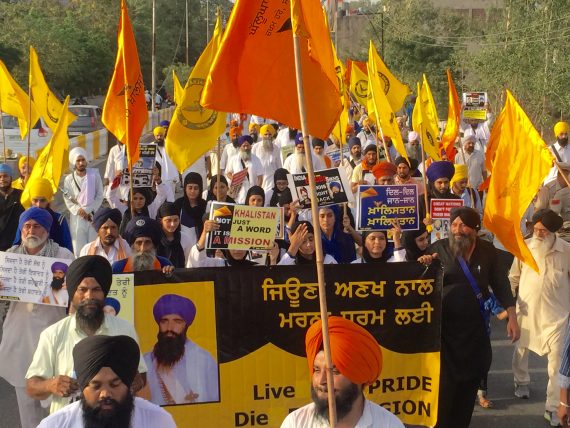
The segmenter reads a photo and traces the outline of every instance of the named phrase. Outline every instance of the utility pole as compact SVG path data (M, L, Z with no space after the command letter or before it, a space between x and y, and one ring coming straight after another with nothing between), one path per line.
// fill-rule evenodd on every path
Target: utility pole
M151 105L151 111L155 111L156 78L155 70L156 64L156 4L156 0L152 0L152 29L151 66L151 98L152 96Z

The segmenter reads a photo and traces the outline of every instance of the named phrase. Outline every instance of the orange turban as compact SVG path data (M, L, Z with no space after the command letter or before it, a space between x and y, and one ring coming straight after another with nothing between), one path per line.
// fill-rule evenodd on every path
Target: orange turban
M372 168L372 172L375 178L378 178L388 176L394 176L397 172L397 167L393 164L389 162L381 162L377 164Z
M230 128L229 135L232 140L241 136L242 135L241 128L242 127L237 126L233 126Z
M344 318L336 316L329 316L328 321L331 350L333 363L338 370L353 383L358 385L365 384L371 384L379 377L382 367L382 355L380 347L375 338L364 328ZM322 348L322 321L318 320L308 329L305 340L306 350L310 373L313 374L313 365L315 357Z

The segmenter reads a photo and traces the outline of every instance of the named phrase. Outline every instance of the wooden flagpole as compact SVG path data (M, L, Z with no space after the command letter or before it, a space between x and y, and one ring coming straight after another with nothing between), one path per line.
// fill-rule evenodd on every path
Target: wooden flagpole
M425 151L424 151L422 139L423 135L423 123L420 123L420 143L422 158L423 171L422 176L425 191L424 192L424 200L426 212L426 218L431 219L431 213L429 209L428 198L428 190L426 176L427 167L426 166ZM426 226L426 230L430 233L432 228L431 224Z
M216 180L217 192L216 199L219 203L220 199L220 193L221 171L221 142L220 137L218 137L217 142L217 163Z
M466 160L465 156L465 152L463 146L463 145L460 141L460 147L462 158L464 164L467 168L468 187L471 188L470 184L469 175L469 167ZM472 204L472 209L476 209L475 199L472 192L469 192ZM476 189L472 189L475 190L476 192Z
M301 125L305 150L307 162L307 173L309 181L311 200L311 210L315 233L315 250L319 295L320 313L322 322L323 348L326 364L328 406L329 408L329 422L331 428L336 427L336 406L335 402L333 368L328 327L328 315L325 286L324 261L322 242L320 238L320 228L318 224L318 210L317 203L316 184L307 125L306 112L305 108L300 46L300 37L293 32L293 39L298 101ZM294 1L291 1L291 15L293 16Z
M0 94L0 125L2 134L3 146L3 161L5 164L7 160L6 145L6 140L4 127L3 122L2 106L1 97L1 92Z

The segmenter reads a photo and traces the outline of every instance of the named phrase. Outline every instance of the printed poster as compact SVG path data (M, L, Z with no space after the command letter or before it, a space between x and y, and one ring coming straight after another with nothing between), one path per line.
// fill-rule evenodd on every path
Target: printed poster
M433 229L431 233L431 241L432 243L440 239L447 238L450 230L450 211L454 208L463 206L465 202L461 199L430 199L430 209Z
M126 274L113 274L112 284L104 303L104 312L121 318L134 324L134 277L132 273Z
M279 217L280 209L276 207L259 207L239 205L217 202L212 202L212 206L210 218L220 224L220 229L208 233L206 249L231 249L254 250L266 250L272 246L277 233L277 224Z
M404 185L376 185L372 186L364 185L359 185L357 189L357 211L356 228L361 231L382 230L388 230L392 229L392 221L397 220L402 230L417 230L419 227L418 192L418 186L415 184L408 184Z
M133 166L133 187L152 187L153 181L153 168L155 167L156 155L156 144L149 144L147 145L140 145L139 149L140 153L139 159ZM126 185L130 185L130 177L129 168L124 168L122 177L121 184Z
M321 207L338 204L353 202L353 196L345 174L340 172L337 168L333 168L315 172L316 190L318 201L318 206ZM288 174L289 189L291 190L293 201L298 200L301 208L307 209L311 208L310 189L308 177L307 173L299 174Z
M488 101L487 92L470 92L462 94L463 108L463 119L475 119L484 121L487 120L487 109L486 105Z

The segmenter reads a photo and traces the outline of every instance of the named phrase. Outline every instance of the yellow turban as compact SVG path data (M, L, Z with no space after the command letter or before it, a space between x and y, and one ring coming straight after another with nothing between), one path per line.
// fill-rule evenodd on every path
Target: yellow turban
M560 121L555 124L554 129L554 134L557 138L560 134L565 133L569 133L570 129L570 125L566 122Z
M374 337L362 327L342 317L330 316L328 320L330 344L333 363L340 373L356 384L371 384L379 377L382 367L382 354L380 346ZM307 330L305 343L310 373L312 374L315 357L322 348L322 321L318 320Z
M248 127L249 131L250 134L254 132L254 131L259 132L259 125L253 122L250 122Z
M27 156L23 156L19 159L18 164L18 168L21 169L27 162L28 158ZM32 157L30 157L29 160L29 165L32 169L35 163L35 159Z
M159 136L159 135L164 137L165 133L165 129L161 126L160 126L153 128L153 134L155 137Z
M29 195L30 199L42 197L47 199L50 202L53 198L53 189L51 183L47 179L43 178L34 178L29 183Z
M269 132L273 138L275 135L275 129L272 125L266 124L262 126L261 126L259 134L262 136L267 132Z
M451 180L452 184L468 177L468 169L467 165L461 164L455 164L454 166L455 172L453 177Z
M362 127L369 127L373 125L375 123L368 117L364 119L362 123Z

